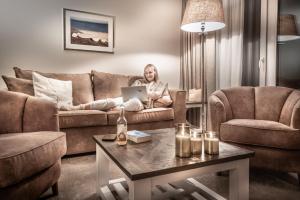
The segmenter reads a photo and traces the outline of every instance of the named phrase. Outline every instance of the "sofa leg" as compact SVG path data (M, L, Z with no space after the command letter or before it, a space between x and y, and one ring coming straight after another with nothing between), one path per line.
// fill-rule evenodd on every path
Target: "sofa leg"
M53 195L56 195L54 196L58 195L58 183L57 182L52 186L52 189Z

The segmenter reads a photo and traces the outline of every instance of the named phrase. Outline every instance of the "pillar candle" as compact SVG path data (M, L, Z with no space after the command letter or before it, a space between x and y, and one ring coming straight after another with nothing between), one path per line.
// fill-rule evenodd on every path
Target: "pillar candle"
M191 148L192 154L196 155L200 155L202 151L202 141L201 137L191 137Z
M217 137L213 137L213 135L207 134L211 136L205 137L204 142L205 153L210 154L219 154L219 139Z
M190 157L191 155L191 144L190 137L188 135L178 134L176 136L176 156L183 157Z

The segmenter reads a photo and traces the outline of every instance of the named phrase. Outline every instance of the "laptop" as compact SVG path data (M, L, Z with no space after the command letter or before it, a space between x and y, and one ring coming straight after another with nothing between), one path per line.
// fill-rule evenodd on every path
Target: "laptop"
M121 87L121 89L123 100L124 102L128 101L128 100L133 98L137 98L142 102L146 102L148 101L148 97L146 89L146 86L132 86L130 87Z

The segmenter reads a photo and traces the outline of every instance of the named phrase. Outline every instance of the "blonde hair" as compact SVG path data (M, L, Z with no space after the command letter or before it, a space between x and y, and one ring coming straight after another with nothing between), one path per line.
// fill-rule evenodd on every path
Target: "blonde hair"
M147 64L144 68L144 77L147 82L148 82L147 77L146 79L145 73L146 69L150 68L151 66L154 70L155 74L154 81L157 82L159 80L157 67L155 65L151 64Z

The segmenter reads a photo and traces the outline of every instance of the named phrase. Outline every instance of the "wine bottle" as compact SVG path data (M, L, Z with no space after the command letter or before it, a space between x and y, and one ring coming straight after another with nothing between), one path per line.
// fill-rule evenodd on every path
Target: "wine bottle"
M121 108L119 117L117 121L117 144L123 146L121 145L126 145L127 143L127 121L125 117L125 113L123 105Z

